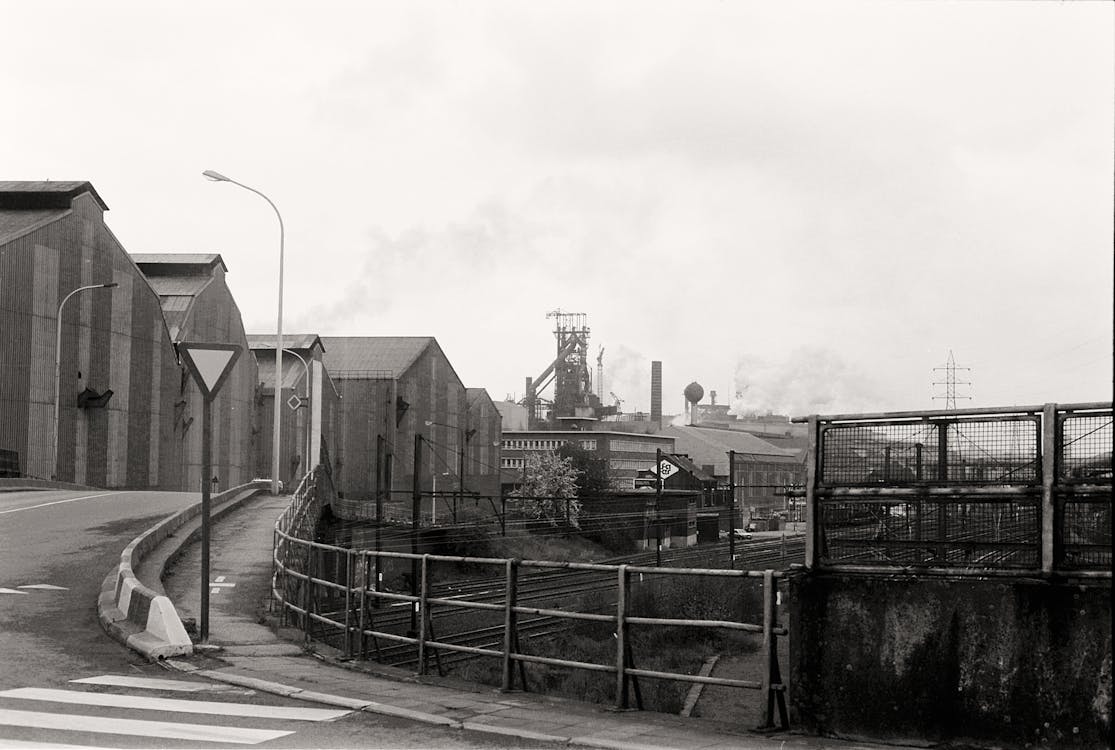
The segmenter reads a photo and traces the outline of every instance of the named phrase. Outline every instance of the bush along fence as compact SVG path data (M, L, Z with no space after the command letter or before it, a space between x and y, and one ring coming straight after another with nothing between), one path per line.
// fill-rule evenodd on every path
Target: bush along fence
M806 486L795 494L805 498L807 514L806 567L830 571L891 572L896 568L985 576L1096 577L1110 579L1112 515L1112 403L1093 403L796 418L810 426Z
M333 494L329 475L321 466L302 481L274 529L273 597L283 623L302 629L306 638L341 648L345 657L411 664L418 674L426 674L432 659L440 672L447 661L485 657L497 660L502 690L528 689L526 667L529 663L610 675L616 708L643 708L640 679L754 690L759 693L759 729L789 728L784 685L779 667L778 640L789 632L779 620L781 572L655 567L436 555L349 549L315 541L316 523ZM633 631L643 633L652 628L666 628L678 639L698 639L714 632L726 638L762 636L753 679L734 679L637 667ZM666 580L677 581L688 595L702 588L716 590L720 607L690 606L687 617L640 616L633 613L632 601ZM547 638L579 626L595 628L598 643L610 634L615 646L609 663L592 663L538 653ZM485 577L439 583L434 568L491 572ZM382 566L411 572L400 577L408 593L384 588ZM757 587L758 595L750 606L744 592ZM438 637L434 628L455 631Z

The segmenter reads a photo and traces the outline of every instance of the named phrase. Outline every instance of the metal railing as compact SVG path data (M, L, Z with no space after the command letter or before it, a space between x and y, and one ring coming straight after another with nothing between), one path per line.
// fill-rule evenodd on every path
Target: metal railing
M613 674L615 706L628 709L632 686L638 708L642 708L639 678L757 690L761 696L761 728L789 728L785 692L778 661L778 638L788 636L788 629L779 622L781 572L672 568L418 554L352 549L312 541L322 505L318 484L325 476L319 471L304 480L276 524L274 534L273 599L284 623L302 628L307 642L313 639L338 644L347 658L363 658L380 651L382 643L407 644L415 649L418 674L425 674L431 656L440 664L441 654L465 654L499 659L502 690L514 690L517 671L520 689L527 689L524 666L531 663ZM753 679L731 679L637 668L630 638L632 626L710 629L762 635L760 673ZM761 585L762 610L754 620L651 617L631 615L631 600L648 582L672 576L740 584L751 578ZM592 663L530 653L524 645L542 620L555 623L595 622L609 626L615 641L612 663ZM602 601L599 591L591 597L566 596L542 602L545 606L530 606L539 599L520 594L520 582L532 571L538 574L556 571L590 572L610 581L614 601ZM495 599L442 594L432 583L431 570L435 564L460 564L475 568L494 567L502 573ZM451 612L454 623L493 617L498 625L490 629L488 641L434 636L435 607L441 615ZM380 570L376 560L414 565L417 575L410 594L386 590L373 570Z
M983 409L808 417L810 439L805 496L808 520L806 567L891 570L904 567L984 575L1063 574L1111 577L1112 409L1110 402Z

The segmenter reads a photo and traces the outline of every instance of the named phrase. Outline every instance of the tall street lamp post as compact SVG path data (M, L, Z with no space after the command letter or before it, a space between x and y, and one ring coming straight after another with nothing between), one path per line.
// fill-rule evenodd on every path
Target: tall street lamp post
M88 290L104 288L114 288L119 285L115 282L83 286L75 289L65 296L58 307L57 320L55 371L55 383L51 471L51 477L56 480L58 476L58 455L60 412L61 351L62 317L63 308L69 299L80 292Z
M274 396L271 494L279 495L281 398L280 400L282 378L281 365L283 347L282 342L283 281L285 232L281 215L273 202L264 193L212 170L207 170L202 173L209 180L219 182L229 182L262 197L273 209L279 221L280 235L279 269L278 278L278 305L275 366L275 383Z

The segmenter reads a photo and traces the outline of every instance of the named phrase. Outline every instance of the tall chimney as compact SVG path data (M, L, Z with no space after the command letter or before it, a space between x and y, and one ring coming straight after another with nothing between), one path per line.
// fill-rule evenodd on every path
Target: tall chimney
M662 426L662 365L661 361L651 361L651 421L660 427Z

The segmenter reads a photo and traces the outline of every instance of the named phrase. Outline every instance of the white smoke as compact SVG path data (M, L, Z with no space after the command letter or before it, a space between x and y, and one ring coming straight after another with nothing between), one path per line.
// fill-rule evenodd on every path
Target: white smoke
M822 347L800 347L779 360L746 353L737 360L731 412L739 416L778 414L793 416L812 414L864 412L877 407L878 397L868 377L848 364L836 353Z

